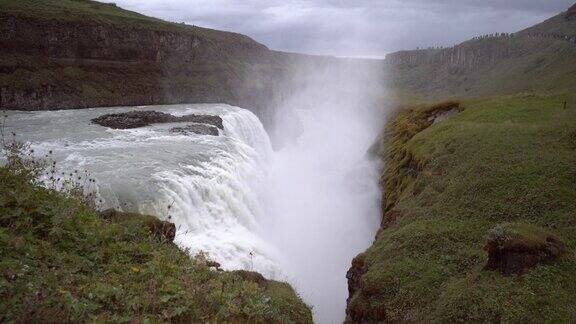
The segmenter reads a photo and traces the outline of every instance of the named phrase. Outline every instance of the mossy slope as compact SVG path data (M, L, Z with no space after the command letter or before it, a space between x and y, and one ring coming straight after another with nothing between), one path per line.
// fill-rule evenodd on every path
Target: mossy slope
M576 95L546 96L529 95L468 100L461 103L465 110L449 120L426 127L416 127L416 133L407 129L423 114L421 108L400 112L389 125L385 158L388 165L383 175L386 184L401 183L399 187L385 187L385 215L382 227L373 246L355 260L352 276L353 291L348 304L348 319L354 321L461 322L576 322L573 298L576 294L576 260L573 255L576 244L576 108ZM497 225L512 222L523 228L542 228L528 233L551 233L566 244L568 252L559 261L529 269L523 276L505 276L499 272L483 270L488 258L484 249L489 231ZM400 141L397 134L410 134ZM563 108L565 99L569 103Z
M543 22L509 36L484 37L469 40L450 48L403 51L391 54L385 69L388 77L388 87L398 94L438 100L456 96L469 98L482 96L505 95L546 91L559 93L576 90L576 41L576 4L567 11L559 14ZM400 64L394 58L404 58Z
M60 193L31 185L29 177L0 166L0 322L126 322L134 320L160 322L288 322L308 323L312 321L310 309L300 300L288 284L272 281L256 281L242 273L212 271L202 260L193 260L174 245L150 233L149 219L131 217L127 220L105 220L78 201L64 196Z

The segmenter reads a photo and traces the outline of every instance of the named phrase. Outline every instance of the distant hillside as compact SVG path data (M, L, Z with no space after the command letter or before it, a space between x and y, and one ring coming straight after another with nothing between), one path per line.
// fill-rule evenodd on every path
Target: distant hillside
M220 102L236 105L251 109L266 121L270 119L270 107L281 100L282 93L279 89L288 88L291 61L305 59L311 61L324 59L273 52L245 35L167 22L122 9L115 5L86 0L0 0L0 108L25 110L62 109L104 106Z
M523 35L550 34L565 35L571 37L576 37L576 3L565 12L553 17L541 23L519 32L519 34Z
M389 82L388 86L400 92L428 98L437 98L459 96L475 96L499 94L510 94L519 92L542 91L562 92L576 89L576 14L576 7L572 6L569 10L542 23L514 34L496 34L478 37L450 48L432 49L396 52L387 56L385 62Z

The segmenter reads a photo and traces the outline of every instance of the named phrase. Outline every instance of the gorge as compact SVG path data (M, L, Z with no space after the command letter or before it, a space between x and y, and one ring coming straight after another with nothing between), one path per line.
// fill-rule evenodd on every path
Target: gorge
M217 114L223 119L223 130L219 136L174 133L169 130L180 123L158 124L123 130L116 130L90 123L90 119L105 114L126 112L134 108L91 108L78 111L8 112L3 131L18 134L18 139L32 143L32 148L38 156L48 155L58 164L59 172L87 172L96 182L93 189L98 194L99 208L155 215L176 225L175 243L192 256L203 253L225 270L241 269L259 272L269 279L286 280L294 285L305 300L315 307L315 319L320 322L343 321L347 288L344 278L351 258L369 245L378 223L378 188L375 181L377 169L375 161L366 159L365 153L374 136L357 117L353 109L349 109L347 114L329 114L336 101L325 103L322 111L303 108L297 111L303 121L300 131L303 135L298 141L287 145L281 151L273 152L267 135L258 119L247 110L230 106L213 104L137 107L140 112L158 110L177 116L196 114ZM342 126L337 133L331 127L337 123ZM326 267L332 268L331 275L324 274ZM340 205L333 204L334 197L339 197ZM326 137L332 138L332 144L327 147ZM294 136L288 128L285 136ZM326 252L336 248L334 253Z
M160 20L122 9L114 4L85 0L0 0L0 100L3 159L0 169L0 257L0 313L0 320L27 321L65 318L70 322L99 321L364 323L369 322L567 322L576 319L573 306L575 261L574 178L576 59L574 8L523 31L476 37L452 47L392 52L383 59L326 57L274 51L245 35ZM84 180L82 189L96 194L96 206L79 206L63 189L68 178ZM155 237L149 219L175 224L174 240ZM47 162L48 172L37 179L22 165ZM21 148L15 166L8 161L14 147Z

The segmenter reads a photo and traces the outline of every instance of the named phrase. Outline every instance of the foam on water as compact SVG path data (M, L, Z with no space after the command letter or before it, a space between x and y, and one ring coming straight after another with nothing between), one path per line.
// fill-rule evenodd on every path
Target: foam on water
M31 142L35 151L42 155L51 151L60 168L67 171L78 169L88 170L98 183L98 192L104 200L104 206L154 215L171 220L177 227L176 243L193 255L202 251L221 264L224 269L243 269L257 271L270 278L277 278L283 275L276 262L277 252L261 238L261 223L263 215L259 190L264 179L268 161L272 152L268 136L257 117L247 110L225 105L180 105L174 106L138 107L143 110L158 110L178 115L194 113L217 114L223 118L225 130L218 136L192 135L176 135L169 132L171 124L158 125L130 130L113 130L90 123L90 119L106 113L128 111L134 108L104 108L69 111L34 112L9 112L7 131L14 131L23 139Z

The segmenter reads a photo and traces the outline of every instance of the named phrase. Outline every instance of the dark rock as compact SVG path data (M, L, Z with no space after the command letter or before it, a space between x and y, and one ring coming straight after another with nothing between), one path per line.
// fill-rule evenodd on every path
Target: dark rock
M113 223L128 224L141 224L146 227L154 238L162 241L173 242L176 232L176 228L175 224L165 221L163 221L153 216L121 212L114 209L107 209L99 213L102 218Z
M206 263L207 266L211 268L214 268L219 271L222 271L221 266L221 264L215 261L209 260L207 260Z
M365 259L364 254L360 254L353 259L351 268L347 272L346 277L348 280L348 286L349 296L353 296L356 292L360 290L362 286L361 278L365 271Z
M362 278L367 270L367 267L364 254L360 254L352 260L352 266L347 272L346 277L348 280L348 287L349 295L347 299L346 316L345 323L367 323L386 322L387 315L385 308L374 308L364 301L367 299L371 299L373 297L367 295L367 293L364 288L363 279Z
M206 124L211 125L223 130L224 129L223 122L222 118L220 116L206 115L184 115L186 116L179 117L178 121L183 122L191 122L201 124Z
M155 111L131 111L129 112L103 115L93 119L92 122L99 125L116 129L128 129L148 126L152 124L162 123L185 122L191 122L211 125L218 128L223 129L223 122L221 117L209 115L196 115L192 114L179 117L164 113Z
M218 136L219 134L218 128L210 125L202 124L192 124L184 127L175 127L170 130L170 132L185 135L189 135L193 133L196 134L203 135L207 135Z
M524 274L526 270L541 264L547 264L556 260L566 252L566 247L556 236L547 230L533 225L516 223L506 223L498 226L489 231L487 244L485 245L485 249L488 253L488 259L485 269L490 270L496 270L505 275L520 275Z
M116 129L126 129L142 127L155 123L165 123L174 121L174 116L156 111L131 111L126 113L108 114L92 119L92 122L99 125Z

